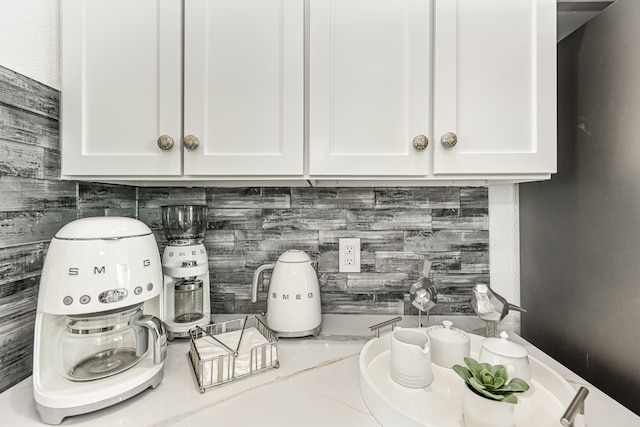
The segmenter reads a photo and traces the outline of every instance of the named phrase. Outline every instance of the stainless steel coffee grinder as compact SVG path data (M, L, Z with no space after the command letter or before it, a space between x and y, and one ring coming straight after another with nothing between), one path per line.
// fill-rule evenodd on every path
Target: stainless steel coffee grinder
M169 339L189 337L189 330L197 326L204 326L210 323L211 316L210 301L210 284L208 262L208 257L203 243L207 225L207 206L193 205L170 205L162 207L162 220L164 233L169 242L164 250L162 258L162 266L164 278L164 303L163 318Z

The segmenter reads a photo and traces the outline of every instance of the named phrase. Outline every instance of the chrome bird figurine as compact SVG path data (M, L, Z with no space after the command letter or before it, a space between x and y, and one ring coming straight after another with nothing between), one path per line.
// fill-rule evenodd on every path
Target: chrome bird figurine
M526 312L526 310L516 305L509 303L505 298L493 291L485 284L475 284L471 300L471 305L474 311L479 318L487 322L487 336L490 336L489 326L493 323L493 336L495 336L498 323L505 318L511 310L522 312Z

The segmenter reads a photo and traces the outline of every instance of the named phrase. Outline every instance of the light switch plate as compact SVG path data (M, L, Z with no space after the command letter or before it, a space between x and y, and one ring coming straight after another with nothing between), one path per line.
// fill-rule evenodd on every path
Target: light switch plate
M360 263L360 238L343 238L339 240L339 272L361 272Z

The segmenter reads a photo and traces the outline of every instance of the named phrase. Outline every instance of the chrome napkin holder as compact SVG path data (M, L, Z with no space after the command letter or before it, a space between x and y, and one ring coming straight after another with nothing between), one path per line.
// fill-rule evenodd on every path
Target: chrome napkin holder
M209 388L235 380L271 368L279 368L279 362L277 352L277 345L278 339L274 332L263 323L257 316L253 315L238 319L207 325L203 328L198 326L190 330L190 349L188 354L201 394ZM265 339L266 343L253 346L244 352L240 352L240 344L246 329L254 327ZM225 350L224 354L203 357L198 350L196 341L208 337ZM240 331L238 342L235 350L219 340L217 336L234 331ZM242 374L235 368L240 357L248 358L248 368Z

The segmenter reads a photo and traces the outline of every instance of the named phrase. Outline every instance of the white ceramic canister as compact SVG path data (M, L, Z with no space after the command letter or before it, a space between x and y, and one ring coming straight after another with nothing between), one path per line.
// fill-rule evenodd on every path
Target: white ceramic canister
M432 362L442 367L449 368L456 364L464 366L464 358L470 356L470 337L463 331L454 327L452 321L444 320L441 325L434 325L426 329L431 342L432 358Z
M528 351L521 345L514 342L510 341L507 333L504 331L500 333L500 338L485 338L482 343L482 347L479 356L479 362L488 363L492 365L504 365L510 378L518 377L527 382L531 381L531 373L528 356Z
M400 385L411 388L421 388L429 386L433 380L430 339L424 330L396 327L391 335L390 364L391 377Z

